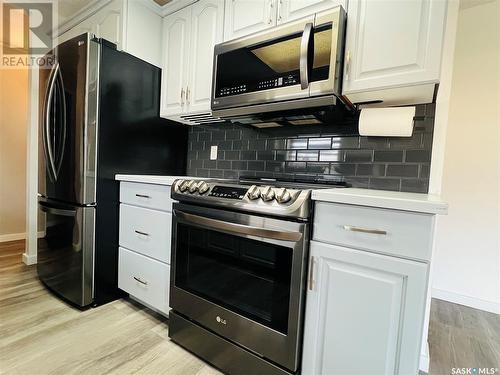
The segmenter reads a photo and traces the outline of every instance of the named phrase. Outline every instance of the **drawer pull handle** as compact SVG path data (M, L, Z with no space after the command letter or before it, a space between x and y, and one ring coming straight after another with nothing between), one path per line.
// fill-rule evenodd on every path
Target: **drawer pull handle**
M139 278L134 276L133 278L138 282L144 285L148 285L148 284L147 282L142 280Z
M152 196L141 194L134 194L137 196L135 197L144 198L150 199L151 197Z
M135 233L141 235L146 236L150 236L148 233L136 230L135 229Z
M363 228L347 225L342 225L343 229L348 231L365 233L370 234L383 235L387 235L387 231L382 230L370 229Z

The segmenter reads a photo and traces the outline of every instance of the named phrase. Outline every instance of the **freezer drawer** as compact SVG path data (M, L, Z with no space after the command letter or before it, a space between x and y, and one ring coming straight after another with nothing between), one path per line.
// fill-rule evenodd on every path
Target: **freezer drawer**
M40 280L50 289L70 302L79 306L85 306L91 304L93 299L93 273L95 208L68 205L41 199L38 203L44 225L44 236L38 239L38 258L37 269Z

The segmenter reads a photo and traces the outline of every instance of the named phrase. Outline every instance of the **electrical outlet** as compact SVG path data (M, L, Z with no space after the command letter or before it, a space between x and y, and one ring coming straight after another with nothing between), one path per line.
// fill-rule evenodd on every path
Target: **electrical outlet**
M218 147L217 145L212 145L210 151L210 160L215 160L217 159Z

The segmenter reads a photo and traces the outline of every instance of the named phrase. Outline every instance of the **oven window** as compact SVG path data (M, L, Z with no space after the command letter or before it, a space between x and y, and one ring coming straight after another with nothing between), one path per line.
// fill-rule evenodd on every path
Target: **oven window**
M210 230L179 223L177 229L176 274L175 282L176 286L280 332L286 334L288 330L288 321L292 260L292 249Z

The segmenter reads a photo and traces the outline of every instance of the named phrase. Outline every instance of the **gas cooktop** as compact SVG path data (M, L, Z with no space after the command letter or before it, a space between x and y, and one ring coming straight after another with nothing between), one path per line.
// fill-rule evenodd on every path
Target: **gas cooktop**
M346 183L340 180L320 178L280 179L256 177L243 177L238 180L219 180L215 179L199 180L180 179L175 181L172 187L172 198L181 202L218 207L231 210L248 211L273 216L289 217L299 219L308 219L311 212L310 196L313 189L318 189L342 187L347 187Z

